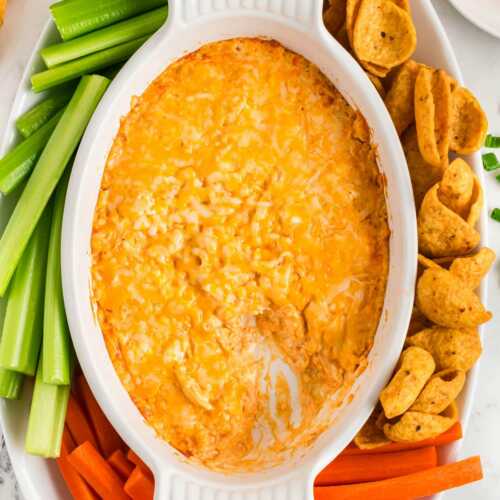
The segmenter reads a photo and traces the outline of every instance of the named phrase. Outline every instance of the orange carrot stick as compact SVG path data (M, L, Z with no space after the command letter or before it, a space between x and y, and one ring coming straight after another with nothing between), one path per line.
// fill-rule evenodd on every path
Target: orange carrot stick
M127 459L131 462L135 464L137 466L148 472L152 475L149 468L145 462L131 449L129 449L127 453Z
M74 500L98 500L97 496L69 462L67 458L68 456L73 450L75 446L72 438L67 428L65 428L62 439L61 456L56 460L61 474Z
M125 492L134 500L152 500L154 496L154 482L146 471L141 466L136 466L134 470L128 479L124 487Z
M83 410L73 395L71 395L68 404L66 420L66 424L68 427L74 441L76 445L80 445L87 441L89 441L93 446L97 448L97 442L91 427Z
M107 460L113 468L122 479L126 481L133 471L134 469L134 464L128 460L124 453L121 449L118 449L109 456Z
M315 487L314 492L315 500L358 500L362 498L368 498L372 500L409 500L432 495L479 480L483 478L480 458L476 456L471 458L454 463L445 465L408 475L376 482L324 487Z
M67 460L97 493L101 497L107 500L129 500L129 498L123 490L124 483L109 464L95 448L91 443L87 441L75 449L72 453L68 455Z
M120 448L124 448L124 443L109 422L96 401L86 380L82 374L77 379L78 389L90 419L98 441L100 450L108 458L114 451Z
M76 445L73 439L67 426L65 424L64 428L61 447L61 456L66 456L72 452L75 449Z
M390 453L398 451L403 451L430 446L439 446L459 440L463 437L461 425L458 421L447 431L437 437L420 441L411 443L392 443L373 449L359 449L353 444L351 444L342 451L341 455L358 455L373 454Z
M436 467L437 463L436 447L428 447L420 449L402 452L389 453L374 455L339 456L318 474L315 482L316 486L325 486L376 481L401 476Z

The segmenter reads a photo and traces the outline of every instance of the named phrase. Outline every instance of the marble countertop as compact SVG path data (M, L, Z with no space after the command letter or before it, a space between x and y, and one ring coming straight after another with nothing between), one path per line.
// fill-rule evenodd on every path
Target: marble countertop
M477 393L472 415L462 450L463 457L480 454L482 458L485 472L485 479L478 483L450 492L445 496L446 500L469 500L474 497L483 500L497 500L500 496L500 413L500 363L496 360L500 354L500 336L495 333L500 330L500 263L497 262L489 281L489 306L495 313L495 319L487 325ZM456 52L467 85L477 96L487 111L491 131L500 134L500 40L481 31L467 21L445 0L433 0ZM47 16L47 6L54 0L10 0L6 24L0 31L0 70L2 78L0 89L0 133L1 135L25 64ZM0 498L6 500L18 500L20 496L4 445L0 449ZM489 210L500 205L500 184L491 173L487 176L486 189ZM498 251L500 247L500 224L490 220L490 246Z

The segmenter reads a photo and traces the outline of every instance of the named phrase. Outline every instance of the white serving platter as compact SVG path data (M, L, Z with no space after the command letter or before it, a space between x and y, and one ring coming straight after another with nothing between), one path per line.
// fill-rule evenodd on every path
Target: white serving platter
M450 0L450 2L464 17L481 29L495 37L500 38L500 12L498 0Z
M71 498L59 474L55 461L43 459L26 454L24 450L24 439L31 396L31 385L27 383L21 400L14 402L0 402L0 420L13 467L22 492L26 500L59 500ZM430 0L412 0L412 10L418 36L418 47L414 58L418 61L436 67L444 69L461 83L462 77L455 55L440 21L432 5ZM40 49L58 38L53 24L49 21L42 32L34 49L25 71L14 102L0 149L0 157L18 141L14 123L16 118L42 98L43 94L32 94L30 86L30 76L41 68L42 64L38 54ZM479 367L477 364L469 373L467 383L459 400L462 428L466 431L471 412ZM440 455L441 463L457 460L461 442L457 442L442 448ZM0 230L4 226L13 208L13 200L1 197L0 202ZM467 158L483 185L483 176L480 155L476 153ZM483 245L487 244L487 218L486 209L484 209L479 224ZM486 283L482 284L480 291L482 301L486 302ZM0 321L3 317L3 304L0 306Z

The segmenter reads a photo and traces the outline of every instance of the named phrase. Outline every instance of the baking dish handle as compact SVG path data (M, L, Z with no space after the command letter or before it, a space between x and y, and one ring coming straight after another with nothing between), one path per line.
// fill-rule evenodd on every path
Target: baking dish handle
M254 12L266 16L283 18L305 29L317 28L322 21L323 0L169 0L169 15L173 21L182 24L189 24L197 19L215 16L223 16L233 12Z
M174 474L170 476L162 475L156 482L154 500L313 500L313 477L293 477L270 486L244 489L238 488L233 481L233 486L221 487L216 487L202 481Z

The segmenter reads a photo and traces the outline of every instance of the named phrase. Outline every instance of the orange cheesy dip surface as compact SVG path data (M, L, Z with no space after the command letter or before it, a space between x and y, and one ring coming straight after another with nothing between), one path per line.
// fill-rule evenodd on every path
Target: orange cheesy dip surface
M132 400L156 433L187 457L216 470L243 470L280 460L294 447L311 442L319 432L318 418L326 402L352 385L356 375L365 366L381 313L387 277L389 235L383 183L365 121L313 64L275 42L256 39L236 39L210 44L170 65L132 105L131 111L123 119L106 164L94 220L92 240L92 287L98 318L112 362Z

